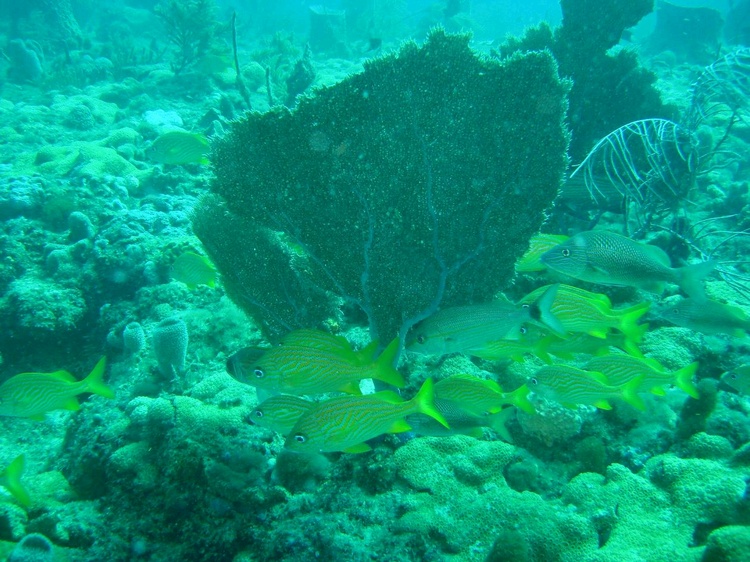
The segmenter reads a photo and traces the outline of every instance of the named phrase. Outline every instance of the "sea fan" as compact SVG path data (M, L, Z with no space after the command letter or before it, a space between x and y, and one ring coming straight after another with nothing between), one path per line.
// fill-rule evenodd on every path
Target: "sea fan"
M629 123L615 130L598 142L581 163L572 172L562 193L579 191L582 185L591 197L599 206L616 204L621 205L624 199L632 201L641 206L646 204L674 209L679 201L685 198L693 184L698 161L698 139L691 131L671 121L663 119L645 119Z
M731 123L737 118L745 121L750 115L750 48L743 47L724 56L705 68L702 73L692 86L692 101L685 120L687 125L693 130L704 121L716 115L727 111L731 112Z

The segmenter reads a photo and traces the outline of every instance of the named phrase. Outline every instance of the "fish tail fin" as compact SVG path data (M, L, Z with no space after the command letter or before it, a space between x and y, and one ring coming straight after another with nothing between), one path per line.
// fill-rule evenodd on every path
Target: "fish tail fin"
M645 332L644 326L638 324L638 320L649 310L651 302L644 302L621 311L619 329L631 342L636 343L640 342Z
M678 283L681 289L690 297L697 300L706 300L704 285L704 280L715 269L717 261L712 260L695 263L678 269L679 275Z
M692 381L692 379L699 366L699 362L694 362L680 369L674 373L675 379L675 385L694 399L699 399L699 393L696 387Z
M539 317L539 321L545 326L551 330L557 335L563 337L567 335L567 331L556 315L552 313L552 308L559 288L559 284L553 284L548 288L538 300L535 305L538 309Z
M636 342L627 337L626 337L622 344L622 349L628 354L634 357L643 358L644 356L637 345ZM642 340L643 335L647 332L649 325L648 323L644 324L640 324L636 326L640 331L638 342Z
M25 464L25 458L22 453L10 463L0 475L0 479L2 483L16 500L25 507L30 506L31 500L28 492L21 482L21 476L23 472Z
M395 337L383 351L374 363L374 371L372 378L376 379L401 389L406 384L400 372L394 366L399 350L399 339Z
M414 405L416 411L426 415L434 419L446 428L450 428L443 415L436 409L434 402L434 384L431 378L426 379L416 396L411 401Z
M114 391L104 383L103 378L106 367L106 357L102 357L97 363L89 375L84 380L86 391L107 398L111 399L115 397Z
M502 440L509 443L513 443L513 439L505 425L514 413L514 408L509 407L489 416L489 425L497 434Z
M536 357L548 365L553 363L553 361L548 350L548 349L553 342L556 336L551 335L543 338L538 342L534 348L533 353Z
M526 384L525 384L512 392L507 394L506 397L513 406L529 414L535 414L536 411L532 403L529 401L528 396L530 394L530 390Z
M645 411L646 408L643 400L638 393L638 391L646 375L641 375L624 384L621 388L621 398L626 402L638 410Z

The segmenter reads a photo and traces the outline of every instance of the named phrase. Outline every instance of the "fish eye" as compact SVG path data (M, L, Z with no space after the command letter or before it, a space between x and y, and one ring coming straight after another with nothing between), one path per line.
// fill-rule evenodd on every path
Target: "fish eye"
M305 435L303 434L295 434L294 436L294 440L298 443L305 443L306 441L307 440Z
M530 305L527 303L525 303L521 305L522 310L523 309L527 309L530 308Z
M255 417L260 418L261 418L265 415L264 414L261 410L255 410L254 413Z
M266 375L265 374L262 368L258 367L257 366L254 370L254 373L257 378L262 378Z
M537 385L538 384L538 380L535 378L531 378L529 382L533 385Z
M735 373L731 373L730 376L730 377L732 380L736 380L737 379L737 375Z
M423 335L418 335L416 339L417 343L422 344L424 344L426 340L425 336Z
M567 258L568 257L570 256L570 250L566 248L563 248L561 251L562 256Z
M526 335L528 331L527 328L523 327L520 327L520 334L522 335Z

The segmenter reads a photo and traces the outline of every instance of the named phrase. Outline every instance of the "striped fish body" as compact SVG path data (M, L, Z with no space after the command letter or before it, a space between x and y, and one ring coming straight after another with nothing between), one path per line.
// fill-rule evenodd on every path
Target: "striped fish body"
M149 156L158 162L165 164L182 164L193 163L208 164L209 162L206 156L210 150L209 142L203 135L184 131L171 131L162 134L154 141L148 152Z
M750 395L750 364L744 364L722 374L720 378L721 383L740 394Z
M375 362L365 364L352 352L344 355L338 351L305 346L283 345L268 349L258 358L252 369L242 369L248 373L246 382L252 385L274 393L284 393L296 395L311 395L338 391L353 394L360 394L359 381L370 378L379 380L398 387L404 386L403 377L391 366L398 349L398 341L394 340L383 352Z
M297 396L289 395L277 395L269 398L264 401L255 408L251 414L251 421L257 425L285 435L290 432L300 417L314 406L314 403Z
M25 417L39 420L47 412L59 409L76 410L81 408L75 396L88 391L86 381L77 381L68 371L59 371L52 373L23 373L11 378L0 386L0 416Z
M545 352L563 358L572 358L572 354L578 353L598 356L610 354L610 348L616 348L636 357L644 357L638 347L623 334L618 332L609 332L605 340L585 333L572 333L566 338L562 338L552 335L546 337L539 346ZM644 333L648 325L642 325Z
M191 290L202 284L214 288L216 279L216 271L212 263L204 256L199 255L192 252L185 252L176 259L172 267L172 274L174 278L183 283Z
M468 375L459 374L448 377L436 383L434 387L435 399L449 401L460 405L465 412L476 416L498 413L507 402L501 388L496 382Z
M412 427L412 431L418 435L438 437L444 437L459 434L479 438L483 436L485 427L493 429L505 442L513 442L505 424L515 413L514 408L505 408L498 413L478 416L466 411L461 404L452 401L435 398L434 403L435 407L443 416L449 425L449 429L430 417L419 415L410 415L406 417L406 422Z
M433 382L429 378L414 398L406 402L398 395L388 390L365 396L343 396L321 402L300 417L286 440L286 447L295 451L326 452L344 451L356 453L371 450L366 441L386 433L397 433L412 430L404 418L409 415L419 413L426 414L447 425L441 414L434 408Z
M618 310L612 309L610 299L602 294L593 293L573 286L560 284L550 308L551 315L555 316L564 329L568 332L588 334L601 339L606 339L610 329L616 329L622 332L630 339L635 342L640 341L644 330L643 326L637 326L638 319L648 311L651 303L645 302L626 309ZM544 286L533 291L521 299L520 303L528 303L536 301L550 286Z
M481 347L475 348L470 351L471 355L490 361L495 361L505 359L511 359L518 362L522 361L525 354L532 354L538 356L538 350L539 344L546 338L546 332L540 328L529 323L519 339L515 340L502 339L488 342Z
M664 394L663 387L667 385L674 385L681 389L694 398L698 398L698 392L692 382L692 378L698 367L698 363L693 363L684 368L674 372L668 372L662 365L652 358L638 358L623 354L613 354L603 357L594 358L585 365L584 369L603 373L612 386L621 386L629 383L634 379L640 377L641 381L640 390L649 391L660 395Z
M520 338L522 325L531 319L531 311L508 301L498 301L490 303L452 307L443 309L418 324L413 330L406 347L408 351L432 355L440 355L467 351L481 347L489 341Z
M567 407L574 407L578 405L588 405L603 409L611 409L610 399L621 399L640 409L645 409L642 400L637 396L636 392L640 384L640 378L635 379L626 385L622 386L614 386L610 385L605 375L599 372L583 370L563 365L550 365L539 370L529 379L528 386L536 393L559 402Z
M681 277L678 269L672 268L669 256L658 247L640 243L615 233L597 230L578 233L542 255L541 262L551 269L581 280L599 284L632 286L661 292L664 282L679 283Z
M542 255L566 241L569 237L564 235L544 234L540 233L532 237L529 242L529 248L523 256L516 263L515 268L517 272L527 272L544 271L546 267L541 260Z

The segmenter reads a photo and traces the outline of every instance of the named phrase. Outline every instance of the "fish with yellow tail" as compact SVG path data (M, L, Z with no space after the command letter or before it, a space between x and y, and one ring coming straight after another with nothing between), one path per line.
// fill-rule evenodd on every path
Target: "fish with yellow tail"
M580 280L605 285L630 286L658 293L663 291L665 283L673 283L680 286L683 291L694 298L704 298L703 281L715 267L714 262L702 262L697 264L674 268L668 255L658 247L640 243L618 234L601 230L581 232L543 254L539 260L550 269Z
M547 292L540 293L535 301L517 304L505 299L488 303L451 307L440 310L416 325L407 338L406 349L412 352L431 355L441 355L459 352L463 353L481 347L488 342L503 339L517 340L521 338L526 323L540 323L553 329L558 325L556 319L548 312L557 290L555 286L549 286Z
M328 347L320 345L281 345L269 348L244 348L228 359L227 371L239 381L274 394L311 395L333 392L344 392L350 394L361 394L359 384L362 379L375 379L399 388L404 386L404 377L393 367L398 351L399 339L394 339L375 360L364 363L361 356L352 351L343 350L339 344Z
M675 303L667 306L658 311L660 317L677 326L688 328L703 333L711 335L720 334L728 334L740 338L745 338L750 331L750 316L743 310L736 306L722 303L709 299L698 300L690 298L685 298Z
M607 410L611 409L609 399L619 399L624 401L639 410L645 410L645 405L637 393L643 377L637 377L625 385L616 386L610 385L608 380L604 374L596 371L588 371L565 365L549 365L538 370L529 380L527 384L534 393L546 398L557 401L566 407L573 408L578 405L588 405Z
M373 361L377 352L379 341L374 341L365 347L359 350L354 350L351 344L345 337L320 330L310 329L298 329L284 335L279 342L279 345L284 346L310 347L339 353L345 357L351 357L352 352L359 362L360 361L365 364Z
M575 354L585 354L597 356L607 355L611 352L611 348L619 349L635 357L644 357L637 345L621 332L609 332L604 340L585 333L572 333L564 339L551 334L542 339L537 346L536 356L548 363L550 354L563 359L572 359ZM640 341L640 337L647 329L649 324L639 324L642 333L636 336ZM544 359L544 354L547 354L547 359Z
M650 358L639 358L619 353L591 359L584 367L585 370L601 372L605 375L610 385L615 386L625 385L636 378L641 377L640 390L647 391L660 396L665 395L664 387L673 385L697 400L699 396L698 390L692 381L699 365L696 361L674 372L668 372L657 360Z
M0 474L0 485L6 488L11 495L24 507L29 507L31 504L31 499L28 492L21 482L21 477L23 473L25 464L25 458L22 453L12 461Z
M515 268L517 273L543 271L547 268L541 261L541 256L550 250L566 241L569 237L564 235L545 234L541 233L532 237L529 242L529 248L516 263Z
M394 392L385 391L363 396L343 396L320 402L301 416L288 436L285 445L288 449L301 452L339 452L360 453L372 450L367 441L387 433L403 433L412 429L405 419L410 414L424 414L436 420L447 428L448 423L434 405L434 387L431 379L427 379L415 397L406 401Z
M195 289L199 285L206 285L211 288L214 288L216 283L216 269L207 257L191 252L183 252L175 261L172 266L171 271L172 276L177 280L183 283L191 290Z
M0 387L0 416L24 417L42 421L46 413L57 409L78 410L80 405L76 397L84 393L91 393L110 399L115 397L114 392L103 381L106 363L106 358L102 357L86 379L79 381L69 372L62 370L51 373L21 373L5 381Z
M512 443L513 439L506 427L506 423L512 418L516 411L514 407L506 407L494 414L476 415L468 411L459 403L435 398L435 407L443 416L449 425L448 429L430 417L418 415L410 415L406 417L407 423L411 426L414 433L421 436L446 437L459 434L479 438L484 437L484 428L490 428L505 442Z
M292 429L299 418L313 407L315 403L297 396L283 394L270 397L265 400L254 409L250 416L250 420L255 424L279 433L286 436Z
M649 310L650 303L644 302L625 309L613 309L610 300L606 295L595 293L569 285L560 284L551 303L549 311L558 321L566 333L584 333L602 339L607 339L610 329L615 329L623 333L632 342L637 343L641 340L647 326L638 324L639 319ZM521 299L520 303L528 303L536 301L542 295L549 291L549 286L543 286L533 291Z

